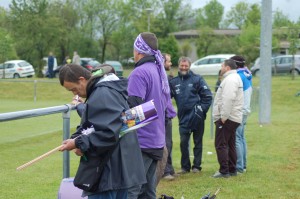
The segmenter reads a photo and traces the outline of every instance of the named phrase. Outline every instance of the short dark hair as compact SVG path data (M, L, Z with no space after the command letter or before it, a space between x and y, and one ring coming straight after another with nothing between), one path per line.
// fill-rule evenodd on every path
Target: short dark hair
M162 53L163 59L164 57L164 62L166 62L166 56L172 56L170 54L166 53Z
M191 59L189 57L181 56L178 61L178 65L180 65L180 62L185 61L189 62L189 66L191 66Z
M244 57L243 57L239 55L236 55L230 58L230 59L234 60L237 66L237 68L244 68L245 66L245 61Z
M227 66L228 66L233 70L237 68L237 66L234 60L230 59L228 59L224 61L224 65Z
M63 87L64 83L64 81L73 82L73 83L77 83L79 79L79 77L83 77L87 80L89 80L91 77L91 73L90 71L86 69L81 66L74 64L66 64L68 65L64 65L60 70L59 75L59 79L60 83Z
M158 40L155 34L150 32L143 32L142 34L141 32L141 36L143 40L144 40L146 44L148 44L150 48L154 50L158 50Z

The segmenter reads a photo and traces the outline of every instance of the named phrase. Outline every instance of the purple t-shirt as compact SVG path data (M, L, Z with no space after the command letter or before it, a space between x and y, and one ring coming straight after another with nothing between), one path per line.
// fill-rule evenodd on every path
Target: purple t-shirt
M164 147L165 143L165 115L166 105L167 99L165 94L163 94L162 87L161 79L156 64L152 62L147 62L135 68L131 73L128 78L128 96L136 96L142 98L146 102L153 99L158 115L158 119L143 127L137 130L140 147L143 149L151 149L160 148Z

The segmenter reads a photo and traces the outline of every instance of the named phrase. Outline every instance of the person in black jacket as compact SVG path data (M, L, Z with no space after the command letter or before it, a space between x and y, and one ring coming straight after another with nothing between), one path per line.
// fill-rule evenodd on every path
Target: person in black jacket
M122 126L121 115L123 111L129 109L126 99L127 95L127 79L120 79L114 74L95 73L95 76L92 76L91 72L76 64L69 64L62 67L59 74L60 84L75 95L86 99L85 106L83 110L81 124L71 138L64 141L60 151L77 149L74 152L81 157L82 162L86 158L88 162L91 157L98 157L104 159L108 153L110 155L101 174L98 186L95 191L88 192L84 191L82 196L88 196L88 199L104 198L119 199L127 199L128 188L146 183L145 171L141 152L138 141L136 132L132 131L119 138L120 130ZM87 134L87 129L92 130Z
M178 76L177 76L170 80L171 95L175 100L177 105L178 111L177 113L179 121L180 144L181 156L181 171L177 174L183 174L188 173L192 168L192 172L197 173L201 171L202 167L201 167L203 144L203 138L206 114L212 102L212 93L204 79L199 75L194 74L190 69L191 62L190 58L186 57L181 57L178 62ZM193 165L191 165L189 150L189 143L190 137L193 132L194 149L193 147L194 158Z

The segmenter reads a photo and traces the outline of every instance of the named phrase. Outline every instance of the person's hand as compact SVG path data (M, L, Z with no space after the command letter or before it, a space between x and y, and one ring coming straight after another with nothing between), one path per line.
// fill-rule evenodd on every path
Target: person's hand
M71 104L76 106L80 103L83 103L84 102L82 98L81 98L77 95L75 95L72 100Z
M75 147L74 152L77 156L83 156L84 155L81 151L80 149L76 148Z
M68 140L64 140L62 146L61 145L60 151L64 151L67 150L69 151L76 148L75 144L75 140L73 139L66 139Z

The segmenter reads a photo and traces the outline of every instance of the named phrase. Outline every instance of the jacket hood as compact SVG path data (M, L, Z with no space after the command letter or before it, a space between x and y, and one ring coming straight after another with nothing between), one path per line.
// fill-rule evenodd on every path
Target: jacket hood
M100 79L98 83L97 82L96 87L103 86L105 86L113 89L117 91L126 95L127 97L127 83L128 83L127 79L120 79L114 74L110 74Z
M98 87L104 86L107 87L111 88L121 93L126 96L128 95L127 90L127 88L128 80L124 78L120 79L114 74L108 74L98 80L92 88L88 92L88 96Z
M242 68L237 69L238 74L239 73L243 73L248 80L252 80L252 74L250 70L246 67Z

